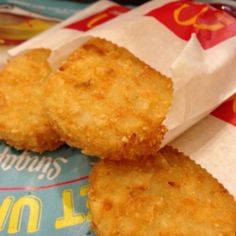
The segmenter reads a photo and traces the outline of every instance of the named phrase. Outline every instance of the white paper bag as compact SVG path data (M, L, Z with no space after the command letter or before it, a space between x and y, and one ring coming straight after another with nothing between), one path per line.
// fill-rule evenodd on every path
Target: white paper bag
M163 145L171 141L209 113L223 101L236 92L236 82L235 78L236 70L236 21L233 17L222 11L214 9L205 4L186 1L175 1L153 0L117 18L83 34L79 34L72 40L67 40L61 39L62 43L56 48L58 49L51 58L51 64L58 64L58 57L61 60L82 44L90 37L100 37L112 41L118 45L126 48L143 61L173 80L174 88L174 99L171 109L167 115L165 123L169 131L166 136Z
M109 40L118 45L127 49L150 66L171 78L174 86L174 98L172 106L164 122L168 130L162 145L167 144L211 112L221 103L236 92L236 20L225 12L217 10L205 4L188 1L153 0L115 19L84 33L75 33L73 39L65 35L57 39L54 45L49 47L54 51L49 61L56 67L65 57L91 37L100 37ZM234 159L236 135L231 126L223 123L216 118L209 116L186 134L172 144L204 167L214 176L235 196L236 194L234 168L236 171L236 163ZM11 50L10 54L15 55L29 46L18 50ZM32 43L32 47L40 47L39 43ZM216 156L217 161L213 161L212 156ZM40 41L42 46L45 41ZM229 173L228 177L225 173Z
M199 164L215 177L234 197L236 201L236 95L219 107L211 114L178 138L171 143L171 145L188 156L198 164Z

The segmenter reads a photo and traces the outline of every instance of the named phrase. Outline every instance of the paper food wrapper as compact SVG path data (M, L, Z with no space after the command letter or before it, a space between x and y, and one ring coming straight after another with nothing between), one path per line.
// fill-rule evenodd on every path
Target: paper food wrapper
M94 160L81 154L79 150L65 146L53 152L47 152L41 155L35 153L23 151L17 151L0 141L0 177L1 181L0 186L0 235L17 235L24 236L31 235L40 236L44 235L71 236L93 236L95 235L90 226L90 213L88 209L87 199L88 185L88 175ZM75 29L67 29L70 31L79 32L76 28L87 30L88 26L93 26L100 24L117 16L128 9L109 1L101 1L82 11L49 31L52 38L52 42L45 42L53 45L65 30L60 27L75 27ZM43 34L16 49L22 48L23 50L28 49L28 44L31 45L31 42L37 42Z
M236 201L236 128L236 94L215 110L207 117L171 143L177 149L187 155L198 164L205 168L210 173L233 195Z
M172 79L174 87L174 97L172 106L165 120L165 124L168 129L163 145L171 141L209 113L221 103L236 92L236 82L235 78L236 70L236 21L233 17L223 11L215 9L205 4L188 1L174 1L154 0L119 17L83 34L73 31L73 37L69 36L70 32L64 30L64 36L58 38L54 43L47 43L49 40L49 35L45 35L40 42L25 45L25 47L10 51L10 55L16 55L20 51L27 48L38 47L47 47L52 49L53 53L50 59L51 64L55 67L69 54L91 37L100 37L112 41L118 45L126 48L143 61L158 71Z
M217 11L206 5L185 1L178 2L154 0L107 23L103 26L98 26L94 30L82 33L76 29L63 29L63 36L56 37L56 28L49 38L46 32L38 42L30 42L31 46L24 45L10 51L10 55L13 56L27 49L41 47L51 48L53 52L50 61L55 68L65 57L91 37L102 37L128 49L143 61L162 73L172 78L174 85L174 103L165 122L169 130L164 143L168 142L213 110L217 105L232 95L236 89L236 81L233 77L236 73L236 51L235 22L233 18L221 11ZM41 155L25 152L18 152L1 143L0 150L0 172L1 176L0 201L0 232L5 235L14 234L23 236L28 234L41 235L95 235L90 229L90 214L87 207L88 176L93 160L82 155L78 150L67 147ZM194 159L195 153L186 151L183 146L174 145ZM212 136L207 139L209 147L217 136L212 131ZM73 30L75 37L66 36L69 31ZM229 168L234 165L230 162L224 164ZM232 136L228 141L232 144L234 140ZM225 183L231 179L225 179L224 186L229 189ZM223 151L224 147L220 153L226 153L230 150ZM211 173L212 169L206 169Z

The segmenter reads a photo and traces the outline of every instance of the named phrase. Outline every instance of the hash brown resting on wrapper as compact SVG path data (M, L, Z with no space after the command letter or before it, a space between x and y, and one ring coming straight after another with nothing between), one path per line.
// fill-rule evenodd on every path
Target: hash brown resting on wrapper
M61 143L58 135L52 128L45 115L44 104L44 87L51 70L47 60L50 54L50 50L42 49L34 49L12 59L0 72L0 139L4 141L18 149L24 149L39 152L56 149Z
M102 39L91 39L80 48L73 52L60 68L59 72L53 75L47 86L48 97L47 101L48 113L52 123L64 141L68 144L75 147L81 148L85 154L98 156L102 158L131 159L135 159L144 154L151 154L156 152L159 148L160 143L166 130L162 124L172 100L172 84L171 80L157 72L139 60L126 49L118 47L112 43Z
M117 161L103 160L95 166L90 177L89 204L91 211L93 228L98 236L180 236L217 236L221 235L236 236L236 204L234 200L223 187L211 176L203 169L187 157L169 147L165 147L153 158L137 161Z

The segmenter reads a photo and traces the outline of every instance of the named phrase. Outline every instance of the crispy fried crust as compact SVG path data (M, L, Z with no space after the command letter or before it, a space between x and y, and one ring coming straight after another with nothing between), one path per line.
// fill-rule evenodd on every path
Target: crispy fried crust
M158 236L162 235L169 236L207 236L220 235L235 236L236 232L236 204L234 200L222 186L203 169L188 158L167 146L159 152L155 157L140 161L114 161L104 160L98 163L92 171L90 178L89 203L92 215L92 222L97 235L100 236Z
M49 116L55 128L65 142L72 146L81 148L85 154L99 156L102 158L131 159L135 159L144 154L151 154L156 152L159 148L160 143L166 130L162 123L169 108L172 100L172 85L171 80L157 72L142 62L125 49L118 47L110 42L100 39L92 39L85 44L71 55L60 69L60 71L52 77L47 87L48 97L47 103Z
M4 140L9 144L18 149L24 149L39 152L56 149L61 143L57 134L52 128L45 115L44 106L44 87L51 70L47 62L47 59L50 54L50 51L45 49L34 49L11 60L0 72L0 139Z

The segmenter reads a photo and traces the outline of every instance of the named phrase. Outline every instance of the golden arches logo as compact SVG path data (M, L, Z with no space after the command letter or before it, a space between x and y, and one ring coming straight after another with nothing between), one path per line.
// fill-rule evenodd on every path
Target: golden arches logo
M106 13L102 13L104 14L101 14L92 19L87 23L87 27L90 28L92 28L102 20L107 18L108 14Z
M180 19L182 14L183 14L183 10L191 7L190 4L186 3L183 3L179 8L175 9L173 14L175 22L180 25L185 26L192 26L196 28L197 29L204 30L217 31L232 23L232 20L225 15L221 14L220 12L216 12L215 16L218 22L216 23L211 24L197 23L197 21L202 14L210 10L208 6L204 6L200 11L193 16L188 19L182 20Z

